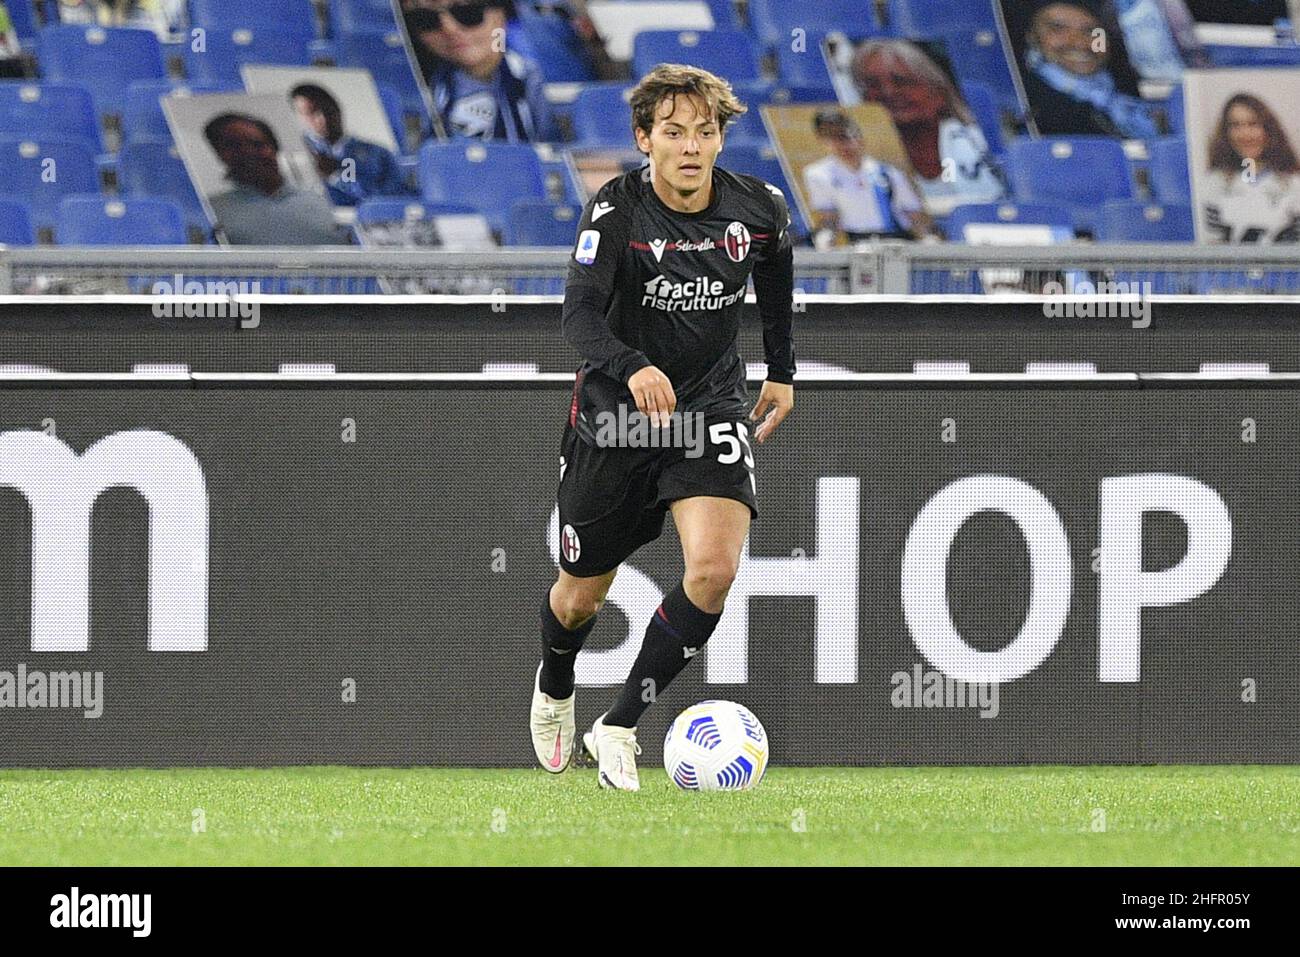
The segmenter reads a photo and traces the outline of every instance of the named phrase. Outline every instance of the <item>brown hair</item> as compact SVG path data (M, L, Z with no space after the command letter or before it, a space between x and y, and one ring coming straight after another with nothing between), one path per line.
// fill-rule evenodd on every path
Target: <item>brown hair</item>
M642 78L630 95L633 130L642 129L648 136L654 125L659 105L666 99L675 99L677 95L696 95L706 102L721 131L737 116L746 112L748 108L738 99L727 81L701 68L680 64L659 64Z
M1241 171L1242 158L1232 145L1229 136L1229 114L1234 106L1243 106L1253 111L1263 126L1268 141L1259 162L1262 168L1284 174L1300 172L1300 164L1278 119L1262 100L1250 94L1237 94L1228 101L1224 108L1216 131L1209 146L1209 165L1211 169L1234 175Z

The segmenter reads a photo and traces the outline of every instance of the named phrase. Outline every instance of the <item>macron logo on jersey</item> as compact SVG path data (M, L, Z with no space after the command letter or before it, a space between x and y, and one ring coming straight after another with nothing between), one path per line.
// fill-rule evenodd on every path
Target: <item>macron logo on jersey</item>
M743 285L733 292L727 293L723 281L703 276L683 283L673 283L661 275L645 283L641 306L668 311L697 311L714 310L735 304L744 297L746 289Z
M599 230L587 229L580 234L575 251L575 259L580 263L586 265L592 265L595 261L600 240Z
M596 222L604 215L616 209L612 204L605 202L599 202L592 208L591 222Z

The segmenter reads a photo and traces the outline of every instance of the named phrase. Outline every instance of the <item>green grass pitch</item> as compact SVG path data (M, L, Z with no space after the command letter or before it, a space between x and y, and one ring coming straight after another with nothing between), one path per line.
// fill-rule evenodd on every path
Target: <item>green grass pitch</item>
M600 791L592 770L575 768L555 778L537 770L310 768L254 770L0 771L0 865L496 865L507 864L714 865L875 865L1293 865L1300 862L1300 767L1054 767L1005 768L774 768L752 792L699 794L678 791L660 769L646 768L638 795Z

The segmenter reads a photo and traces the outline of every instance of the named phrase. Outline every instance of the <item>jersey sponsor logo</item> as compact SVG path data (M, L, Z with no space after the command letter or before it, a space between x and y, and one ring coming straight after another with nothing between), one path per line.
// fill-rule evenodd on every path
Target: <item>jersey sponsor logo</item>
M571 563L578 562L581 552L581 546L578 534L571 524L565 524L561 534L561 549L566 560Z
M591 222L596 222L604 215L616 209L612 204L605 202L598 202L593 208L591 218Z
M684 282L674 283L661 275L645 282L641 306L670 311L693 311L714 310L732 305L744 298L746 289L744 285L731 292L727 291L726 285L722 280L703 276Z
M746 226L738 221L733 221L727 228L724 238L724 247L729 258L736 263L744 260L749 250L751 243L751 236Z
M599 230L587 229L580 234L575 251L575 259L582 264L591 266L595 261L600 240L600 234Z

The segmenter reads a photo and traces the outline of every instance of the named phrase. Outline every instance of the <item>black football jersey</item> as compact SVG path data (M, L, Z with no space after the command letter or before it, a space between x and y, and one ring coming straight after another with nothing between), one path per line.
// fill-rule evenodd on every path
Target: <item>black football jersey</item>
M584 439L592 441L595 413L615 410L621 402L632 412L637 407L625 383L629 375L650 364L667 374L677 398L678 411L743 417L748 412L745 367L736 342L751 271L765 328L764 338L769 379L790 383L795 372L791 334L793 272L789 209L781 191L757 178L714 167L711 205L693 214L671 210L653 191L648 166L610 180L585 207L568 273L564 309L564 335L585 360L578 373L570 419Z

